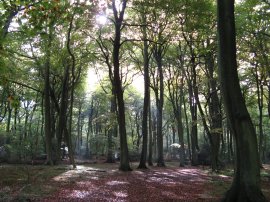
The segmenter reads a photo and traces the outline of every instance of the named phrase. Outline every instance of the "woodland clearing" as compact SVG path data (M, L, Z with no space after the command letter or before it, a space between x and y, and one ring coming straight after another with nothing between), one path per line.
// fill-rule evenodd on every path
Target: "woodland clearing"
M70 165L61 165L52 167L48 166L38 165L34 166L30 165L12 165L4 164L0 166L1 175L0 186L0 201L98 201L133 201L131 202L142 201L220 201L224 193L229 187L232 180L233 171L229 168L224 170L219 173L212 173L208 167L193 167L189 166L183 167L178 167L178 162L169 162L165 168L157 167L149 167L149 169L141 170L136 169L137 163L132 163L133 172L123 172L118 170L118 163L113 164L99 163L84 164L78 165L76 169L71 169ZM270 165L265 165L262 171L262 190L269 201L270 198Z

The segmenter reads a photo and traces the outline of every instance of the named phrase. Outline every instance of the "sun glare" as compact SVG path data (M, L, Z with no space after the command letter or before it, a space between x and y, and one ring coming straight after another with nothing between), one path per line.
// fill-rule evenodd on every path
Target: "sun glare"
M101 25L105 25L107 22L107 17L104 15L98 15L97 14L96 19L97 24Z

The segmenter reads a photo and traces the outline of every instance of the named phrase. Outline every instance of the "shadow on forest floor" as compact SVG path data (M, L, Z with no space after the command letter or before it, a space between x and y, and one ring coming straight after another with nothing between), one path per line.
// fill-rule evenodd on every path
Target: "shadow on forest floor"
M220 201L225 191L229 188L232 178L232 171L228 169L218 174L213 173L207 168L187 166L183 168L179 168L177 163L167 163L167 168L152 167L146 170L141 170L135 169L137 164L133 163L133 172L124 172L118 171L118 164L107 164L103 163L99 164L92 164L78 165L74 171L70 166L62 165L53 167L45 166L15 165L1 165L0 168L1 177L0 182L0 201L109 201L137 201L139 202L146 201ZM262 173L262 186L265 196L270 200L270 166L266 166Z

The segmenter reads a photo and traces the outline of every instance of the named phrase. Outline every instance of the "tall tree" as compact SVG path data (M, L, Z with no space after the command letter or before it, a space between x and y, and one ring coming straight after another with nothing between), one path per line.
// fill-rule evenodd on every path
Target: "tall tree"
M156 104L156 124L157 129L156 133L157 153L157 166L161 166L161 167L165 166L163 154L163 134L164 136L163 129L163 117L164 95L164 57L167 51L168 45L172 35L170 28L171 13L169 9L165 5L163 1L158 1L153 4L152 2L149 4L156 8L152 10L150 18L151 22L151 31L150 36L153 40L152 47L152 54L153 58L152 65L157 66L154 68L150 68L150 73L152 78L152 82L150 86L154 92Z
M51 119L51 107L50 88L50 65L51 49L53 33L53 26L54 22L52 20L49 24L47 37L46 56L45 68L44 77L44 101L45 121L45 131L46 143L47 163L51 165L53 165L52 156L52 138Z
M185 157L184 138L183 117L182 109L183 101L183 95L184 97L183 90L183 84L184 86L183 78L184 78L182 74L181 74L183 67L183 62L180 58L179 63L175 68L173 64L169 64L168 69L167 77L168 77L167 81L167 85L169 97L169 100L172 106L173 110L174 118L176 123L178 136L179 137L180 151L180 167L184 166ZM174 139L175 139L174 135L173 134L173 143L175 143ZM175 131L174 127L172 131ZM172 50L175 51L175 49Z
M244 99L242 95L237 71L236 50L236 39L234 9L234 1L221 0L217 0L218 20L218 35L219 39L218 41L219 49L218 47L219 76L225 109L230 125L233 134L235 139L236 147L235 172L233 182L223 201L229 201L227 202L235 201L239 202L248 201L266 201L266 200L261 191L260 178L259 158L257 144L256 133L249 114L246 107Z
M145 27L147 21L146 10L145 5L143 8L143 12L141 15L143 27L142 26L143 40L144 45L143 48L143 56L144 66L143 64L144 70L143 68L144 76L144 100L143 111L142 126L142 130L143 142L141 154L139 167L137 168L147 168L146 165L147 155L148 135L148 116L150 100L150 92L149 85L150 87L149 67L149 58L148 47L149 47L147 39L147 30L146 25Z
M123 95L124 91L120 74L121 74L120 69L120 62L119 58L120 58L119 54L122 43L121 42L121 32L123 28L123 25L124 15L127 3L127 0L121 0L121 4L115 0L112 0L112 6L114 18L114 26L115 30L113 44L113 64L114 70L113 75L113 84L115 88L115 92L117 100L118 110L118 122L119 126L120 144L120 165L119 169L123 171L130 171L131 169L129 163L129 155L127 143L126 123L125 116L125 105Z

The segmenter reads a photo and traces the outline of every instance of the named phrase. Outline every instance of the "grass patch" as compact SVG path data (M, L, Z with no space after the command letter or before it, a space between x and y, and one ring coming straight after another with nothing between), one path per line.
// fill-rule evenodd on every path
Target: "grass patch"
M1 178L0 179L0 201L26 201L30 199L40 198L41 197L47 196L57 190L59 186L59 182L53 182L52 184L52 179L57 176L69 170L69 166L62 165L60 166L42 166L20 165L5 165L0 167Z
M211 181L209 185L210 187L209 192L211 193L208 193L212 196L216 197L223 196L228 189L230 188L231 182L224 181L218 180L214 180L212 181Z

